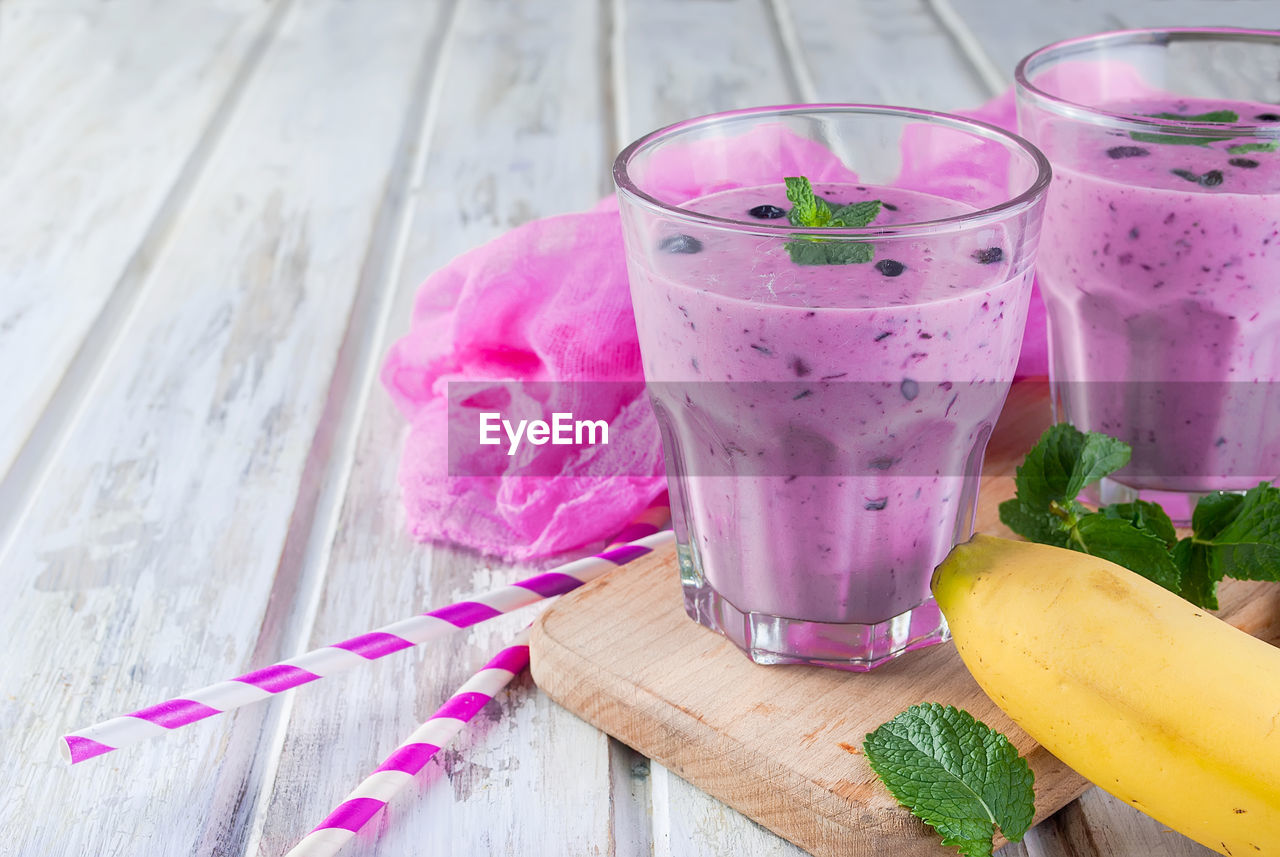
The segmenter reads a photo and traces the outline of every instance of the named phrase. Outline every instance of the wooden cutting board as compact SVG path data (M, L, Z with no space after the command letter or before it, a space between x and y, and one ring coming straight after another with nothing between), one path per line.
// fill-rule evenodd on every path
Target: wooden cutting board
M1008 736L1029 761L1036 777L1037 823L1078 797L1089 785L1014 725L979 689L950 643L914 652L869 673L857 674L804 666L757 666L720 636L694 623L684 613L673 549L636 562L561 598L536 622L531 645L533 678L559 704L817 857L939 857L956 853L940 845L938 836L900 807L874 777L859 749L866 733L911 705L929 700L961 707ZM1042 381L1015 384L987 451L976 529L1011 536L998 520L997 504L1013 494L1013 469L1050 420L1047 387ZM1273 641L1280 640L1280 586L1231 582L1221 587L1222 614L1240 628Z

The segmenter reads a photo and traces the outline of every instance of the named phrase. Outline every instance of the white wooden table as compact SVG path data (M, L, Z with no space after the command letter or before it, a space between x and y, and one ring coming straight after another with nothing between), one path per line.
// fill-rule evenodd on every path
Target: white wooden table
M455 549L414 544L406 535L395 476L405 426L374 377L388 343L406 329L415 285L453 256L531 218L587 208L608 192L611 156L637 134L679 118L732 107L803 100L887 102L949 109L973 106L1007 85L1017 57L1053 39L1127 25L1229 23L1280 28L1280 3L1252 0L358 0L0 0L0 633L0 855L281 855L525 621L527 612L140 745L70 768L57 756L60 734L498 584L522 572ZM351 855L795 855L801 852L554 706L524 678L348 849ZM1051 857L1114 857L1208 853L1095 791L1003 853Z

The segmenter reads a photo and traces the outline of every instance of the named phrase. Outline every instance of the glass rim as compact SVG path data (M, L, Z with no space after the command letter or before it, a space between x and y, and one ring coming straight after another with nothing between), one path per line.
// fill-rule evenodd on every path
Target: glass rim
M756 224L693 211L661 200L641 189L628 173L628 166L635 156L664 139L691 130L738 119L809 114L864 115L883 115L911 118L964 130L984 138L1002 143L1009 150L1023 152L1035 166L1036 176L1029 186L1016 195L997 204L948 217L897 224L854 228L821 227L822 237L870 239L917 237L965 229L1005 220L1036 205L1043 200L1052 176L1050 162L1041 151L1023 137L984 121L923 109L859 103L821 103L763 106L713 113L676 122L643 135L624 148L614 160L612 174L619 193L645 208L671 219L737 233L780 238L813 235L815 228L786 225Z
M1041 47L1023 57L1015 67L1014 78L1017 93L1034 101L1036 106L1064 117L1106 125L1124 130L1182 136L1213 137L1224 140L1245 137L1264 139L1280 139L1280 123L1271 125L1215 123L1165 119L1107 110L1050 93L1031 82L1029 75L1037 65L1053 58L1064 59L1104 45L1143 44L1161 45L1176 41L1211 41L1272 43L1280 47L1280 30L1222 27L1155 27L1108 31L1057 41Z

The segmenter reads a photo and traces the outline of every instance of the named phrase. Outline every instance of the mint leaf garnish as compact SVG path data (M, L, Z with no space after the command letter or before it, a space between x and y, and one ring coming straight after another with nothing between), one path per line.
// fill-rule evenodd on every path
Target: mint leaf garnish
M1255 152L1275 152L1280 146L1280 141L1271 141L1263 143L1247 143L1230 146L1225 150L1230 154L1245 154Z
M1233 111L1225 109L1190 115L1168 112L1149 114L1142 114L1151 118L1155 118L1178 121L1226 124L1233 124L1238 122L1239 118L1238 114Z
M882 205L881 200L872 200L854 203L840 207L833 212L830 225L848 228L861 228L867 226L879 215Z
M943 845L956 847L966 857L991 857L996 826L1009 841L1020 841L1034 818L1034 774L1007 738L964 711L932 702L911 707L867 735L862 747L872 769L901 804L943 836Z
M880 212L882 203L878 200L865 201L842 206L833 211L828 203L814 193L808 178L801 176L784 178L788 200L794 205L787 215L792 226L823 228L862 228L871 223ZM785 246L793 262L802 265L856 264L871 262L874 257L874 247L870 243L827 239L814 235L788 241Z
M804 227L825 227L831 222L831 210L828 203L815 195L808 179L804 177L786 177L784 180L787 198L794 205L788 214L789 221L793 226Z
M1130 132L1131 139L1140 142L1167 145L1191 145L1206 146L1222 138L1219 137L1140 132ZM1218 124L1234 124L1240 120L1236 112L1225 109L1190 115L1168 112L1144 114L1149 117L1176 121Z
M1189 135L1166 134L1142 132L1134 132L1129 133L1130 138L1138 142L1166 145L1187 145L1206 146L1222 138L1216 137L1209 137Z
M1000 520L1018 535L1035 542L1069 548L1107 559L1130 569L1203 608L1217 609L1216 585L1225 578L1280 581L1280 488L1264 482L1244 494L1215 492L1200 498L1192 517L1193 535L1179 540L1170 517L1158 504L1142 501L1109 505L1093 512L1074 498L1083 488L1129 463L1129 445L1099 433L1084 433L1065 423L1047 429L1016 472L1017 496L999 505Z

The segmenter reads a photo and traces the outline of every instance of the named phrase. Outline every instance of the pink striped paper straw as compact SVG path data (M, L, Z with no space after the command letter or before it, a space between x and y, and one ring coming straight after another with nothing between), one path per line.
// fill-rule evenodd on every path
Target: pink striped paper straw
M94 725L64 736L61 748L64 759L74 764L263 699L330 675L440 637L550 597L560 595L671 542L673 533L661 529L670 514L665 491L614 539L604 551L461 602L454 603L303 654L272 665Z
M309 834L284 857L332 857L400 791L404 788L437 752L451 741L463 727L501 690L529 664L528 637L527 629L471 678L401 745Z

